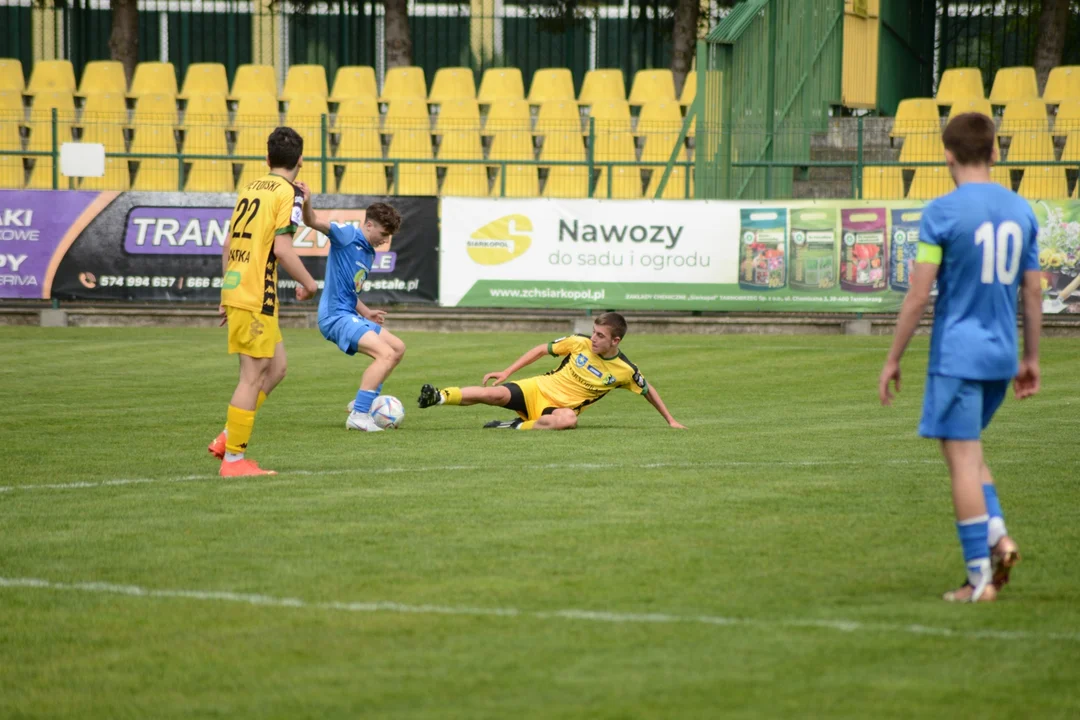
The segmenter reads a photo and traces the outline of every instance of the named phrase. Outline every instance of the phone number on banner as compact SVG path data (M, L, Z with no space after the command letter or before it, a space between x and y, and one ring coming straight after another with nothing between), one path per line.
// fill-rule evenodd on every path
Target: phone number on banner
M188 288L192 289L205 288L220 288L222 280L220 277L187 277L165 276L102 276L98 283L100 287L160 288L174 288L178 290Z

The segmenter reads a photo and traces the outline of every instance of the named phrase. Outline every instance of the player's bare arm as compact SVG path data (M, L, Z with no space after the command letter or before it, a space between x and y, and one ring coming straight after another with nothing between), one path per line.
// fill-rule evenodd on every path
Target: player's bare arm
M900 361L918 326L920 320L924 313L940 268L936 263L919 262L915 264L910 286L898 318L893 342L885 364L879 378L879 399L883 405L890 405L894 396L889 387L890 383L894 383L896 391L900 392L901 380Z
M1023 399L1035 395L1040 388L1039 343L1042 315L1042 302L1041 273L1037 271L1025 271L1022 283L1024 350L1017 375L1014 381L1014 391L1017 399Z
M318 290L318 285L311 275L306 269L293 246L293 236L290 232L276 236L274 242L274 251L279 263L299 285L296 289L297 300L304 301L314 297Z
M671 428L678 429L685 429L687 428L675 420L666 407L658 392L654 386L650 385L645 395L646 400L655 407L668 423Z
M357 299L356 309L358 314L362 317L370 321L379 325L383 325L387 314L385 310L376 310L369 308L366 304Z
M329 236L330 230L330 225L329 221L320 221L316 216L311 201L311 191L309 186L305 182L298 181L293 184L301 191L304 199L303 210L303 221L306 226L321 233L326 236Z
M499 385L503 383L512 375L519 370L533 363L548 354L546 344L540 344L525 353L506 369L500 372L494 372L488 373L483 377L482 385L486 387L489 381L493 381L493 385Z

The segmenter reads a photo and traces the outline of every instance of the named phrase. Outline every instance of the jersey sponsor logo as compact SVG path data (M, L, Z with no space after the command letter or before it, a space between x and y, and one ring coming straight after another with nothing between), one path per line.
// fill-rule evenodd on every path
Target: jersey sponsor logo
M363 287L368 275L367 269L362 266L355 274L353 279L355 291L359 294L363 291Z
M223 285L222 284L223 289L233 289L239 286L241 281L241 273L234 271L230 271L225 274Z
M581 368L585 367L588 363L588 357L580 353L575 356L574 361L576 366Z
M644 389L646 386L646 382L644 378L640 372L635 372L632 379L635 384L640 388Z
M589 372L598 378L603 378L603 373L601 370L590 364L586 366L588 371Z
M481 265L499 265L510 261L524 254L531 246L531 237L527 234L533 230L532 222L528 217L518 214L513 214L494 220L474 232L466 243L467 253L474 262Z
M615 377L611 374L608 374L603 380L603 384L606 386L614 385L617 381Z
M234 249L230 249L229 256L229 262L236 262L246 264L250 262L251 252L248 250Z

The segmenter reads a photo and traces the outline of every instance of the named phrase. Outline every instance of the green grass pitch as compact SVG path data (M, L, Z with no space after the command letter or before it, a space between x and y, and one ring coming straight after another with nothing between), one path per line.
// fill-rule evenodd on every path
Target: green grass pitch
M345 432L345 408L367 360L346 357L312 331L286 331L290 374L258 415L250 455L280 476L222 481L204 447L221 427L237 371L221 330L0 328L0 382L0 717L443 718L1080 717L1080 443L1080 340L1044 340L1044 391L1030 402L1007 401L985 437L1009 526L1025 557L996 605L951 606L938 597L963 579L945 469L933 444L916 438L927 343L917 338L904 365L905 383L896 408L879 408L875 386L888 338L636 336L632 327L623 347L688 431L673 431L646 401L619 390L585 413L572 433L482 431L483 422L510 414L492 408L415 408L420 384L473 384L547 337L522 334L403 334L409 353L384 390L406 403L404 429L375 435Z

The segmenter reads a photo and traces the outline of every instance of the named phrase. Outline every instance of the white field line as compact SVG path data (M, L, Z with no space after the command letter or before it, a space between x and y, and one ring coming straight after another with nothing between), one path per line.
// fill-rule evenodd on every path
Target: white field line
M884 460L859 460L753 461L669 462L631 464L609 463L551 463L532 466L537 469L666 469L716 469L750 467L834 467L869 465L942 465L942 461L928 459L916 460L898 459ZM0 487L0 493L42 490L75 490L119 486L215 480L221 482L230 482L234 478L222 478L215 474L195 474L191 475L159 478L126 478L97 481L81 481L66 483L9 485ZM286 470L273 477L287 478L291 476L314 477L345 475L373 475L406 473L478 471L506 471L506 466L454 465L403 467L369 468L361 470L355 468L316 470ZM236 478L242 480L250 478Z
M349 602L341 601L310 601L297 598L217 591L174 589L156 589L100 582L65 583L33 578L0 578L0 588L49 590L114 595L148 599L177 599L244 604L262 607L364 613L385 613L560 620L620 624L688 624L714 626L739 626L763 628L797 628L830 630L846 633L875 633L1011 641L1029 640L1080 643L1080 633L1066 632L1051 633L1004 630L962 630L913 624L890 624L838 619L766 619L704 615L679 615L664 613L628 613L574 609L535 611L512 608L429 605L412 605L386 601Z

